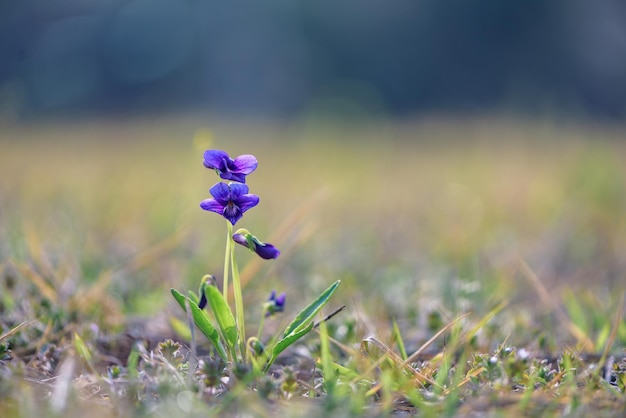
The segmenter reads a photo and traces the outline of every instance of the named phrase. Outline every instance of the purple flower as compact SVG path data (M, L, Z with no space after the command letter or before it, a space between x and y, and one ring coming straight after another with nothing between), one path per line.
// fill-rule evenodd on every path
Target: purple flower
M221 150L206 150L204 153L204 166L210 169L214 169L222 179L235 181L241 183L245 183L246 179L245 176L253 172L257 167L258 163L256 158L252 155L243 155L239 156L234 159L230 158L226 152Z
M248 194L249 188L244 184L236 183L226 184L220 181L210 189L210 194L214 197L201 201L200 206L202 209L220 214L234 225L243 215L247 210L255 206L259 203L259 196L252 194Z
M262 242L257 238L244 229L240 229L232 236L233 240L239 244L244 246L257 253L261 258L266 259L275 259L280 255L280 251L275 247L271 244Z
M272 290L270 297L266 303L265 308L265 316L267 317L271 316L276 313L284 311L286 300L286 295L283 291L282 295L276 296L276 291Z

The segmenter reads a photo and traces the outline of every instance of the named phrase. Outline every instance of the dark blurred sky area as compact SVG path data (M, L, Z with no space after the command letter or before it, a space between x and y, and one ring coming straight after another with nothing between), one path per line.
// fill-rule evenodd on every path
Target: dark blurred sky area
M626 2L622 0L309 0L0 0L0 117L20 120L60 114L79 115L143 113L200 109L228 115L295 117L312 112L345 117L407 116L428 112L475 112L504 109L533 113L548 109L613 118L626 117Z

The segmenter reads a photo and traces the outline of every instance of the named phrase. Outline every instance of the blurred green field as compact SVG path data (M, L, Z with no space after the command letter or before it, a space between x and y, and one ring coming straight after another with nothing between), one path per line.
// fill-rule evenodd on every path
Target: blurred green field
M237 223L283 250L279 260L263 263L244 252L240 255L248 317L253 324L272 288L289 294L285 319L296 313L301 305L338 278L344 283L327 310L344 304L348 307L335 320L355 324L354 342L371 335L388 342L395 318L410 352L433 335L433 321L444 325L464 312L477 319L497 310L474 341L477 350L488 351L503 343L548 353L569 349L600 355L610 341L612 354L626 346L626 325L611 326L626 292L626 145L623 130L495 119L467 120L434 120L360 126L328 126L210 123L197 119L167 119L99 122L5 128L0 136L0 335L23 321L36 320L24 331L23 346L63 340L69 330L90 334L97 325L98 335L115 335L137 323L149 323L149 332L169 334L168 317L180 316L168 288L195 288L203 274L222 275L224 219L198 208L217 178L201 164L204 148L221 148L233 155L252 153L259 159L259 168L247 182L262 202ZM22 302L38 296L48 301L38 306ZM277 329L286 322L267 325Z

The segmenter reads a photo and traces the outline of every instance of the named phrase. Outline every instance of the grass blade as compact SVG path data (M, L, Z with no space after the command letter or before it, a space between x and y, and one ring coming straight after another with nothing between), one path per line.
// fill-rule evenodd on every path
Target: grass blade
M406 350L402 336L396 320L394 318L393 323L393 336L399 349L402 360L406 360L408 356Z
M4 334L0 336L0 342L4 341L3 340L8 338L17 333L22 328L30 325L35 323L34 319L29 321L25 321L19 324Z

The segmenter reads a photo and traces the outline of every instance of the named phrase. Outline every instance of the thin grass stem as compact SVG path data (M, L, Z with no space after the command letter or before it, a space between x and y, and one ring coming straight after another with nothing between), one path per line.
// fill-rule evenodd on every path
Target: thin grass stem
M224 265L223 284L223 294L224 298L228 303L228 297L229 289L228 291L229 277L229 270L230 260L232 248L232 238L233 228L232 224L228 221L226 221L227 227L227 235L225 255Z
M247 356L245 332L245 317L243 303L242 291L240 277L237 263L236 262L234 245L232 245L232 235L231 233L230 256L231 266L233 281L233 286L235 305L235 314L237 325L239 338L241 359L244 363L247 362Z

